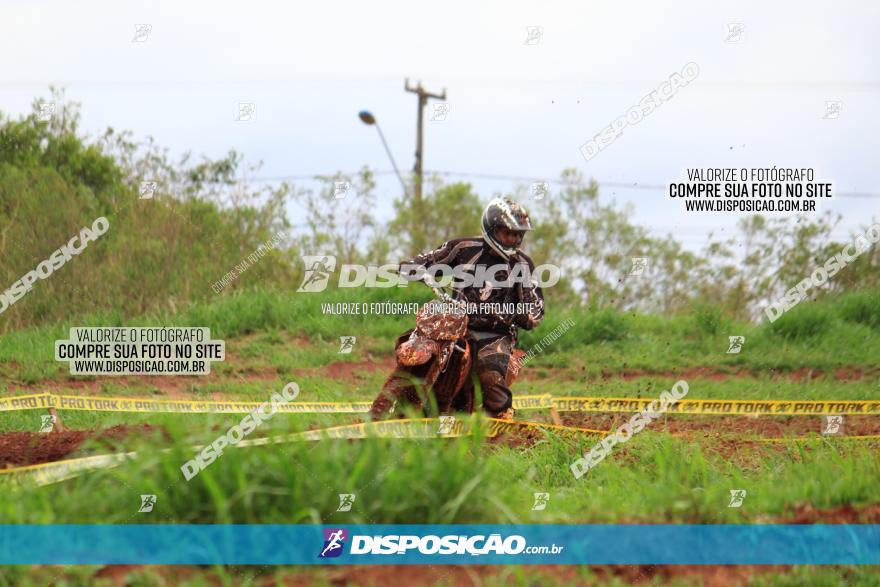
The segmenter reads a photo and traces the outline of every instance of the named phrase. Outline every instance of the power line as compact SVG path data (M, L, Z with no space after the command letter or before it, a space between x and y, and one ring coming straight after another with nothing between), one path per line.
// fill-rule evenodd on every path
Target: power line
M178 86L249 86L300 85L305 81L336 82L350 84L353 80L362 83L399 83L397 75L361 75L345 73L341 74L303 74L294 78L284 77L189 79L57 79L53 80L27 79L0 81L0 88L8 90L37 88L45 89L52 85L68 88L89 87L137 88L139 92L146 88L162 88ZM516 76L457 75L446 72L432 76L473 85L521 85L578 86L586 88L609 88L616 89L653 87L660 80L651 78L639 79L563 78L548 77L535 79ZM731 91L745 91L781 88L802 89L846 89L858 91L880 91L880 80L726 80L701 80L699 87L704 90Z

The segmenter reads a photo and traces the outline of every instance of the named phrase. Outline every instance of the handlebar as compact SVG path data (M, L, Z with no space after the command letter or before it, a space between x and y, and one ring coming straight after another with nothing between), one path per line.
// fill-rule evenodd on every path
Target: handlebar
M424 274L417 280L423 283L432 290L437 298L443 302L464 308L467 306L463 301L454 299L451 295L444 290L440 284L435 281L429 274Z
M450 294L443 290L441 286L429 276L425 275L420 281L424 282L434 293L438 299L448 304L462 308L466 308L466 305L464 301L454 299Z

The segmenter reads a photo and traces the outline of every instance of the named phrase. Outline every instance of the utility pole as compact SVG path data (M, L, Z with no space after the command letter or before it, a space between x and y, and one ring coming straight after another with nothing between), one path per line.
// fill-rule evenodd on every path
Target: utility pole
M410 87L408 77L405 81L405 91L417 94L418 98L417 119L417 131L414 172L415 180L413 204L414 216L417 221L424 220L424 215L422 211L423 155L423 111L430 97L441 100L446 100L446 92L445 87L441 95L425 91L420 81L415 87ZM413 242L416 254L422 252L425 245L422 231L413 230Z

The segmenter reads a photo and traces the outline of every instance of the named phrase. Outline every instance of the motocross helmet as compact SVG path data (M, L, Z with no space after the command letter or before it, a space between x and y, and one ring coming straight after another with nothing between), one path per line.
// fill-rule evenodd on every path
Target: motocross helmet
M521 205L508 198L495 198L489 202L482 215L481 228L482 235L490 247L505 258L513 257L517 252L517 247L521 242L512 247L504 246L495 234L497 227L504 226L510 230L523 233L532 229L528 215Z

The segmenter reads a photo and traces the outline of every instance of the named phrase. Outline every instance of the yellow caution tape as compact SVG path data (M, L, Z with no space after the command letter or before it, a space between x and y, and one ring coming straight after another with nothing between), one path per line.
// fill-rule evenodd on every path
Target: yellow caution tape
M6 469L0 469L0 475L9 475L18 481L19 475L26 474L28 479L38 485L47 485L75 477L82 471L95 469L115 467L124 460L136 456L135 452L118 454L98 455L52 462Z
M452 417L413 419L380 421L337 426L280 436L243 440L234 445L238 447L261 446L294 441L312 441L328 439L360 439L372 436L384 438L442 438L463 436L471 432L462 420ZM136 456L136 451L120 454L98 455L0 470L0 475L7 475L18 481L18 475L24 475L38 485L47 485L75 477L82 471L114 467L125 460ZM486 430L486 436L493 437L506 432L530 429L548 430L565 435L605 436L606 431L522 421L487 418L489 425Z
M261 446L284 442L329 439L352 439L365 438L371 435L389 438L438 438L463 436L463 422L457 420L441 432L440 419L419 419L376 422L338 426L277 437L261 438L241 441L236 446ZM46 485L74 478L84 471L114 467L125 460L136 457L135 451L122 454L98 455L6 469L0 469L0 476L5 475L16 481L25 476L37 485ZM608 432L604 431L520 421L488 419L491 423L486 436L493 437L504 432L533 428L552 430L568 434L605 436ZM795 442L831 439L838 440L880 440L880 435L854 436L829 436L756 439L760 442Z
M248 413L261 406L265 402L180 400L117 397L98 397L62 395L44 393L6 398L0 398L0 411L6 411L53 408L63 410L158 413ZM284 413L367 413L371 406L371 402L292 402L277 405L278 411ZM521 396L514 400L514 409L538 409L551 407L551 395L541 396Z
M549 394L542 395L535 395L515 396L513 399L513 408L517 410L545 409L553 407L553 397Z
M23 410L45 408L50 407L54 407L52 394L46 393L38 394L24 395L4 398L0 398L0 411L6 411Z
M880 415L880 401L806 401L760 400L680 400L676 403L667 406L667 413L676 414L749 415ZM657 401L656 408L660 400L629 398L584 397L553 397L552 406L559 411L592 412L637 412L649 406L652 402Z
M158 413L248 413L261 406L264 402L179 400L115 397L92 397L44 393L0 398L0 411L52 408L64 410ZM746 415L880 415L880 400L849 401L727 400L681 400L667 407L668 414ZM590 412L636 412L648 407L655 399L599 397L555 397L545 394L514 397L513 407L518 410L529 410L553 408L559 411ZM371 402L293 402L278 405L278 411L284 413L364 413L370 410Z
M121 412L167 413L248 413L263 405L266 402L231 401L174 400L121 397L98 397L44 394L26 395L0 399L0 411L22 410L48 408L63 410ZM277 404L278 412L301 413L351 413L368 412L372 402L292 402L285 404Z
M446 418L433 418L390 420L336 426L297 433L285 436L240 441L236 446L254 446L300 440L345 439L360 439L372 436L383 438L434 438L457 437L469 434L473 431L466 426L466 421L451 417ZM516 420L504 420L492 418L485 418L490 423L486 430L486 436L494 437L506 432L528 430L546 430L569 436L593 435L602 436L607 435L607 431Z

